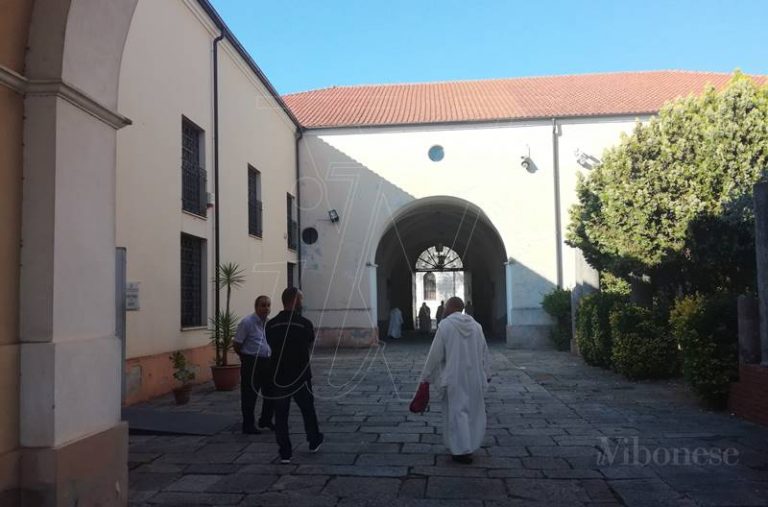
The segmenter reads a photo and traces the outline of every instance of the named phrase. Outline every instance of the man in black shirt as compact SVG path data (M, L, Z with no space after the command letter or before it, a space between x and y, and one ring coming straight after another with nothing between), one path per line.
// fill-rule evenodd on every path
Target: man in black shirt
M275 433L281 459L281 463L290 463L292 455L292 447L289 437L288 420L291 398L295 401L301 411L310 452L316 453L324 439L319 429L314 403L311 382L310 353L314 340L314 330L312 322L300 315L304 295L299 289L292 287L284 290L282 294L283 310L266 324L266 336L272 352L273 382L275 421Z

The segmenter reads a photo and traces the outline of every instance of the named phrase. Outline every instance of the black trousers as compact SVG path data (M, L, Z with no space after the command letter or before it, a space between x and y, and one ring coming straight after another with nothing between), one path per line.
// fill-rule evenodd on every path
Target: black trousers
M288 420L289 416L291 398L295 401L302 414L307 441L311 444L316 442L321 438L314 403L314 397L312 392L311 381L307 379L305 383L291 389L281 388L275 390L276 397L274 406L275 414L275 434L281 458L290 458L292 454L292 446L289 436Z
M271 362L269 358L258 357L249 355L241 355L241 407L243 423L243 428L255 428L255 418L254 413L259 391L262 393L262 409L259 423L271 423L274 415L274 404L271 386L272 378Z

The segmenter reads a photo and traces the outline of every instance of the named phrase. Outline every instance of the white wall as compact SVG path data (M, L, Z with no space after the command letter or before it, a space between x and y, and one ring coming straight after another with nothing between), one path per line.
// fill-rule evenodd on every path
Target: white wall
M371 308L369 282L365 269L365 262L373 262L379 239L399 209L415 200L433 196L450 196L466 200L481 208L502 238L508 257L513 261L511 277L512 325L547 325L549 320L540 308L541 297L557 284L557 271L552 124L550 120L492 124L313 130L306 133L300 143L302 180L302 227L316 226L321 238L316 245L302 247L306 262L304 277L305 301L314 311L312 316L324 327L357 326L366 327L372 319L362 311L339 313L338 308ZM575 149L601 158L603 149L617 141L622 131L631 131L635 118L560 120L559 153L562 228L564 240L569 208L575 201L576 173L585 170L576 163ZM574 278L573 251L565 245L563 251L564 286L572 286ZM444 147L445 156L441 162L432 162L426 153L435 144ZM332 208L340 211L341 223L334 226L327 222L327 211ZM537 168L533 174L521 168L521 157L529 155Z
M285 196L288 191L295 195L295 126L226 40L219 45L220 199L205 220L181 211L181 124L183 115L204 130L204 159L209 191L213 193L213 123L212 42L219 32L193 0L139 0L124 53L121 75L119 109L134 122L118 134L117 225L117 245L127 247L127 281L140 283L140 310L127 313L127 356L131 358L205 345L209 341L206 329L180 330L180 236L183 232L207 239L208 279L214 278L213 214L220 208L221 262L237 262L246 272L248 284L233 295L233 308L241 317L252 311L254 297L263 292L277 298L286 284L286 264L297 256L287 249ZM264 231L262 239L248 236L247 168L249 163L261 172L264 209ZM209 317L213 315L213 287L209 281L207 308Z

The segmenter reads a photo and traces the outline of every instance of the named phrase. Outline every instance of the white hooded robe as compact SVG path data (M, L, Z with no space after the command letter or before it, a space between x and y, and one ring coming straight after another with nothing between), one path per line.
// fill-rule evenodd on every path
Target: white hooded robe
M482 328L471 316L456 312L441 320L430 350L422 375L422 381L428 382L438 390L442 397L443 423L443 441L453 455L470 454L479 448L484 438L486 427L486 415L484 397L490 377L490 356Z
M390 314L388 330L388 336L391 336L393 338L401 338L402 332L403 319L401 310L396 307L391 310Z

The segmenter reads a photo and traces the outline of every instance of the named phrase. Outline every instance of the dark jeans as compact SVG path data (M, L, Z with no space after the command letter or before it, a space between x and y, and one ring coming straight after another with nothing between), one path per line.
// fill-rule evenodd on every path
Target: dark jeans
M321 437L314 405L314 398L311 386L311 381L308 380L299 387L295 387L291 389L280 388L275 390L276 397L275 402L275 430L276 440L279 447L280 458L290 458L292 454L292 446L289 436L288 422L291 398L295 401L302 414L307 441L312 444L318 441Z
M241 406L244 429L255 427L255 418L254 413L259 391L262 393L262 409L259 423L271 423L274 412L274 404L271 386L271 379L272 375L270 359L247 355L241 355Z

